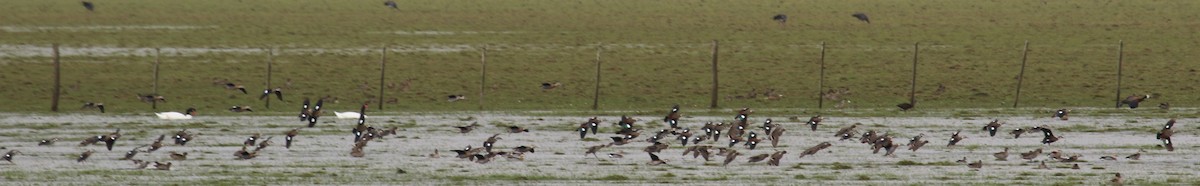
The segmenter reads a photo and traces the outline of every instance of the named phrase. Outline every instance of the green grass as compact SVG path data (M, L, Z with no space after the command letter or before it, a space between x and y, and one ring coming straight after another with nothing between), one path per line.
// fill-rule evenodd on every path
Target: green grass
M600 110L664 110L677 103L689 112L710 106L710 41L720 40L720 108L816 108L818 67L821 42L826 42L826 88L849 87L852 107L900 115L891 105L908 100L913 43L921 43L917 85L918 113L937 108L1006 108L1012 106L1023 41L1031 41L1020 106L1024 107L1108 107L1114 104L1117 41L1125 41L1122 95L1154 93L1146 108L1165 101L1183 107L1200 103L1200 95L1192 94L1200 64L1187 62L1199 50L1190 15L1200 4L1194 1L944 1L716 1L564 0L437 1L421 0L401 1L401 10L391 10L374 1L284 0L246 1L224 0L185 2L142 0L100 1L96 12L86 12L75 1L14 1L0 8L1 44L48 46L55 42L67 47L164 48L158 91L169 99L158 110L180 111L193 106L203 114L222 114L232 105L251 105L260 113L294 112L302 98L337 97L339 101L326 104L331 110L354 110L363 102L376 99L381 88L386 91L385 111L443 111L478 110L483 99L485 110L588 110L592 102L596 46L603 47ZM153 58L145 55L105 55L93 53L63 56L61 110L75 113L84 101L104 102L113 113L146 113L151 106L137 101L133 95L152 92ZM0 97L7 98L1 112L48 112L53 79L49 56L9 55L0 59ZM260 52L175 53L173 48L270 48L282 49L274 59L272 86L282 86L290 80L285 101L266 109L253 93L265 88L266 56ZM387 82L413 81L409 89L378 85L378 52L339 49L372 49L387 45L398 51L388 54ZM785 98L775 101L725 98L773 88ZM213 79L226 79L246 85L252 95L242 95L211 84ZM488 47L486 97L480 96L480 48ZM767 18L780 12L795 18L782 26ZM860 23L848 15L862 11L872 16L872 24ZM540 90L540 82L561 81L564 86L554 90ZM467 101L445 102L448 94L468 94ZM193 26L188 29L156 29L137 26ZM948 88L942 94L934 93L940 83ZM430 49L453 48L449 51L421 52ZM312 48L335 49L316 53ZM981 113L960 113L974 118Z

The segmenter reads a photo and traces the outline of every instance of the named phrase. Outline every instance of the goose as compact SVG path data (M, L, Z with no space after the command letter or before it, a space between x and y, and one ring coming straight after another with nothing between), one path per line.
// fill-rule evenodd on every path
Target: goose
M738 113L735 117L735 120L743 122L748 120L748 115L753 113L753 109L752 111L750 108L743 108L739 110L738 109Z
M598 126L600 121L595 117L591 117L587 122L580 124L578 131L580 132L580 139L584 139L589 130L591 131L593 135L596 134Z
M309 98L305 98L303 101L302 108L298 117L299 117L300 121L307 121L309 116L312 111L312 109L310 107L310 100Z
M927 143L928 143L928 140L921 140L922 137L923 139L924 134L920 134L910 139L909 143L907 145L911 151L915 152L917 150Z
M600 145L588 147L584 155L586 158L586 155L591 154L596 157L598 158L598 156L596 156L597 151L598 151L603 148L608 147L611 145L609 144L603 144L605 145Z
M976 162L968 164L968 167L972 169L977 169L975 170L982 168L983 165L982 160L977 160Z
M161 148L163 145L162 141L165 139L165 135L160 135L153 143L149 145L150 148L145 151L148 152L152 152L157 150Z
M246 160L251 159L257 157L257 153L256 151L254 152L247 151L246 146L243 146L241 150L235 152L234 155L239 159Z
M996 161L1005 161L1007 160L1009 148L1007 147L1005 147L1003 151L995 153L993 155L996 159Z
M771 134L772 130L778 128L779 125L778 124L774 124L772 120L768 118L768 119L765 120L763 126L759 128L765 129L764 130L764 134Z
M147 103L160 102L166 102L166 100L164 96L153 94L139 94L138 96L140 100Z
M1042 148L1038 148L1038 149L1024 153L1021 153L1022 159L1028 160L1032 160L1039 156L1043 151L1043 149Z
M169 162L165 163L157 162L157 160L154 164L155 169L160 170L170 170L173 163Z
M513 152L518 153L535 153L535 149L534 147L524 146L518 146L520 147L513 148Z
M1070 110L1064 109L1058 109L1052 117L1053 118L1059 118L1060 120L1064 120L1064 121L1069 119L1068 115L1070 112Z
M439 158L441 157L439 153L439 150L437 149L435 149L434 152L428 155L427 156L427 157L434 158Z
M693 135L690 129L685 128L683 131L677 134L677 139L681 141L681 145L683 146L687 146L688 142L692 137Z
M737 150L730 149L725 155L726 158L723 163L723 166L727 166L730 163L735 160L738 155L742 155L743 154L736 151Z
M147 146L148 145L144 145L135 148L127 152L123 158L117 159L120 160L130 160L134 158L140 151L140 149Z
M95 6L94 5L92 2L86 1L82 1L82 6L89 11L94 11Z
M748 159L748 163L754 163L762 161L767 159L770 155L771 154L767 154L763 153L765 154L761 154L749 157Z
M134 170L138 170L147 169L152 162L134 159L135 160L131 160L135 166Z
M337 118L340 119L353 119L366 118L365 113L366 108L368 107L368 103L364 103L360 108L360 112L334 112Z
M1164 145L1167 149L1169 151L1173 151L1174 149L1173 144L1171 140L1171 138L1173 135L1173 125L1175 124L1176 120L1174 119L1170 119L1164 126L1156 135L1156 139L1161 140Z
M857 13L852 14L852 17L854 17L861 21L865 22L869 24L870 22L869 18L866 14L861 12L857 12Z
M806 122L810 127L812 131L816 131L818 127L818 126L823 119L824 118L820 115L819 115L809 118L811 119L807 122Z
M1103 160L1114 161L1118 160L1117 156L1113 155L1111 156L1103 156L1099 159Z
M263 149L274 143L270 140L274 137L272 136L271 136L259 143L255 150L256 152ZM185 154L186 156L186 153Z
M458 94L460 95L448 95L447 97L447 101L452 102L454 102L467 99L468 98L464 95Z
M160 119L171 120L191 119L194 117L192 116L196 114L196 109L194 108L188 108L184 113L176 112L169 112L155 113Z
M799 158L802 158L806 156L815 154L821 150L822 150L831 146L832 144L828 142L823 142L815 146L809 148L804 151L800 154Z
M93 150L87 150L79 155L77 159L77 162L82 162L88 159L94 152Z
M255 133L247 138L244 142L243 145L246 146L251 146L255 145L257 140L261 137L261 134L259 133Z
M1042 141L1041 142L1048 145L1057 141L1060 139L1059 137L1054 135L1051 129L1043 127L1035 127L1034 130L1040 130L1044 133L1044 137Z
M176 132L174 136L173 137L175 144L182 146L186 145L189 141L193 140L193 135L189 132L187 132L185 128L183 130Z
M549 90L557 88L563 85L562 84L561 82L552 82L554 83L548 82L544 82L541 84L541 88L544 90Z
M966 157L961 158L963 159L957 160L956 159L956 163L967 163L968 161Z
M1123 105L1127 105L1131 109L1135 109L1139 107L1139 103L1151 97L1151 95L1141 95L1143 96L1135 95L1133 95L1129 96L1120 102L1118 106Z
M903 111L907 111L912 109L913 107L914 109L914 104L910 103L901 103L896 105L898 107Z
M81 108L82 109L92 109L100 111L101 113L105 113L105 108L104 103L99 103L89 102L85 102Z
M225 88L228 90L232 90L235 89L240 90L244 94L248 94L248 93L243 85L241 85L230 82L225 84Z
M778 14L774 16L773 15L772 20L773 20L777 22L782 26L785 24L788 18L787 15L783 14Z
M999 128L1000 127L1004 124L1003 122L999 122L998 119L995 119L983 127L983 130L988 131L989 135L992 137L994 137Z
M1140 156L1141 156L1143 152L1147 152L1139 148L1139 151L1136 153L1125 157L1128 159L1133 160L1140 160Z
M460 133L464 133L462 134L468 133L474 129L475 128L479 126L480 125L476 122L470 125L464 126L455 126L455 128L458 128Z
M652 153L648 153L651 159L651 161L646 164L651 165L657 165L666 164L666 161L665 161L661 159L656 155Z
M1163 110L1169 110L1170 108L1170 104L1166 102L1162 102L1164 103L1160 103L1158 107Z
M780 162L783 157L787 152L788 151L777 151L770 156L770 160L768 161L768 165L775 166L779 166Z
M317 122L319 117L320 117L322 110L324 98L318 100L316 104L308 114L307 112L308 127L312 128L313 127L314 127Z
M393 9L397 9L398 11L398 4L395 2L391 0L389 0L384 2L384 5Z
M490 137L482 143L485 149L487 152L491 152L493 150L491 150L493 146L496 141L501 139L503 139L497 136L501 134L494 134L494 135Z
M752 150L755 149L757 144L761 141L761 138L758 138L757 134L753 132L750 132L749 136L746 141L744 145L749 147L747 148Z
M656 142L652 145L648 146L643 149L643 151L651 153L656 153L668 148L670 146L666 144L660 142Z
M170 157L174 160L186 160L187 158L188 153L186 152L180 153L173 151L170 152Z
M608 156L610 158L623 158L625 153L624 151L618 151L620 152L613 153L609 153Z
M295 136L298 135L299 129L301 128L295 128L285 133L286 137L285 138L285 148L290 149L290 145L291 147Z
M966 137L961 136L960 133L962 131L956 131L951 137L948 144L948 147L956 145L959 142L965 138Z
M509 126L508 129L509 132L512 133L517 133L528 132L530 131L526 128L515 126Z
M837 132L835 133L835 137L839 137L842 139L840 140L845 140L849 139L856 133L855 130L859 125L863 125L860 123L855 123L855 124L842 128Z
M1040 165L1036 168L1034 169L1045 169L1047 170L1052 169L1050 167L1045 164L1045 161L1041 161Z
M1113 185L1123 185L1123 178L1121 174L1119 173L1114 173L1114 178L1110 180L1110 183Z
M1018 137L1027 131L1026 130L1022 128L1017 128L1010 132L1010 134L1014 135L1014 139L1016 138L1020 138Z
M3 157L4 160L10 162L8 163L16 164L12 162L13 157L18 154L21 154L21 152L17 150L11 150L7 152Z
M234 112L253 112L253 111L250 106L241 106L235 105L230 108L229 111Z
M776 128L778 129L774 129L769 135L770 139L771 137L772 143L771 141L772 148L778 147L778 144L783 133L784 132L786 131L786 128Z
M45 139L41 140L38 144L38 146L50 146L54 144L56 142L60 140L59 138L54 138L50 139Z
M264 100L268 98L272 93L275 94L278 100L283 101L283 97L282 88L277 88L273 89L266 89L264 90L262 95L259 98L259 100Z
M680 128L678 125L678 121L681 117L681 115L679 111L679 105L677 104L672 107L672 108L669 113L665 116L663 121L667 123L668 123L671 128L676 129Z
M1080 164L1075 163L1077 164L1072 164L1074 165L1070 168L1072 169L1076 169L1077 170L1082 168L1078 165Z

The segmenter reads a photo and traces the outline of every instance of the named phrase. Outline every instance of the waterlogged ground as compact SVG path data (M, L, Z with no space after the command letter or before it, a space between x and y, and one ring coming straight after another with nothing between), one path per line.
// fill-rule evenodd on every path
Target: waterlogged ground
M586 117L536 116L501 114L441 114L370 116L368 123L382 128L401 127L399 134L379 139L366 147L366 158L349 157L354 120L335 120L328 116L315 128L304 128L291 149L283 149L283 132L303 125L293 116L197 116L194 120L162 121L151 116L52 115L1 114L0 147L22 151L11 163L0 162L0 181L11 184L91 184L95 183L134 184L362 184L571 184L594 185L614 183L654 184L853 184L879 185L976 184L1006 185L1050 184L1095 185L1106 183L1114 173L1122 173L1129 184L1200 184L1198 151L1194 144L1197 118L1179 118L1175 139L1177 150L1172 152L1159 148L1153 135L1167 120L1163 118L1105 117L1093 118L1079 116L1065 122L1045 117L846 117L828 116L821 129L810 131L802 124L807 117L753 115L749 118L758 127L764 119L771 118L788 128L778 148L771 148L767 141L753 151L735 145L744 155L728 166L721 166L722 156L708 162L679 155L685 148L673 140L670 148L659 154L669 165L648 166L649 157L640 150L650 144L642 141L663 126L660 116L641 116L637 125L647 128L638 142L601 150L600 157L584 156L585 147L607 143L617 116L605 116L600 135L581 141L573 130ZM871 153L867 146L856 141L837 141L832 134L839 128L853 123L863 123L862 129L891 133L899 144L907 143L907 138L922 133L930 143L916 152L899 150L893 158ZM134 166L130 161L117 160L128 150L151 143L158 135L171 134L181 129L186 129L200 135L186 146L168 146L155 152L139 154L136 159L174 162L173 171L131 170ZM524 161L499 158L487 164L480 164L457 158L448 150L470 146L480 147L482 140L501 132L496 148L507 151L522 145L536 147L536 153L528 154ZM1078 170L1068 168L1075 164L1047 161L1052 170L1037 170L1037 163L1021 162L1018 153L1037 149L1083 155ZM254 133L262 133L276 143L251 160L236 160L232 154L239 149L243 139ZM1041 134L1027 134L1016 140L1006 133L1016 127L1029 127L1038 125L1051 126L1063 139L1051 145L1040 145ZM119 127L124 135L111 152L102 146L76 146L85 136L109 133ZM746 162L748 156L770 153L783 149L789 152L778 167ZM703 122L732 120L731 116L685 116L681 123L697 131ZM989 137L980 129L992 118L1007 122L1001 135ZM832 142L833 146L813 156L797 158L801 151L820 142ZM1135 153L1139 149L1147 150L1140 160L1100 160L1101 156L1110 155L1123 157ZM972 161L982 159L985 165L978 172L954 161L964 157ZM959 129L967 138L954 147L946 147L946 138ZM453 127L477 122L483 126L467 134L461 134ZM992 154L1007 147L1012 151L1008 161L995 161ZM170 151L189 152L188 160L175 161L167 157ZM86 150L98 151L88 160L77 164L74 157ZM530 133L509 134L504 126L530 127ZM54 146L36 146L39 139L62 138ZM610 158L602 155L624 151L626 158ZM442 158L426 157L436 149L440 151ZM1044 153L1037 160L1050 159Z

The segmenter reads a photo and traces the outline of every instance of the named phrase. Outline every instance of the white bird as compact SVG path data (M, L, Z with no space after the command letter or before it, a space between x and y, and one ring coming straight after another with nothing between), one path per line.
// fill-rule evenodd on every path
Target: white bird
M358 112L334 112L337 118L340 119L359 119L362 114Z
M170 112L154 113L161 119L173 120L182 119L192 119L192 116L196 113L196 109L192 108L186 109L186 113L174 112Z

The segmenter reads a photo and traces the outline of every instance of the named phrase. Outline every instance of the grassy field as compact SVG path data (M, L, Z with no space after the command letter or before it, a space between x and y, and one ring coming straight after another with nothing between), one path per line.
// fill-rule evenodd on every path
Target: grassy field
M602 110L662 110L675 103L691 109L709 106L711 41L720 41L721 108L817 108L817 78L820 43L826 42L826 88L849 87L852 108L887 108L907 100L914 43L921 43L917 96L919 108L1002 108L1012 106L1023 41L1030 41L1029 60L1021 99L1023 107L1112 107L1115 97L1118 41L1125 41L1123 94L1157 94L1147 106L1169 101L1174 107L1191 107L1200 101L1200 95L1193 94L1200 64L1188 62L1198 50L1196 11L1200 1L946 1L686 1L591 0L401 1L398 11L383 6L381 1L283 0L253 1L180 1L118 0L97 2L96 12L88 12L75 1L19 0L0 7L0 96L5 99L0 112L48 112L53 79L48 47L55 42L63 46L63 109L72 112L84 101L104 102L117 113L145 113L151 109L134 95L152 92L153 48L164 48L159 91L170 99L160 110L181 110L193 106L210 115L233 105L250 105L265 112L253 92L264 87L267 57L261 48L280 48L273 67L273 85L280 86L290 82L286 103L275 102L270 112L292 112L302 98L339 97L329 108L352 109L365 100L375 100L381 87L386 90L386 111L450 111L479 109L480 49L488 48L486 110L587 110L591 105L596 47L602 47L603 77L600 105ZM785 97L776 101L724 98L773 88ZM397 86L379 86L379 48L389 46L387 81ZM244 96L211 84L215 78L244 83L253 93ZM565 87L543 92L540 82L561 81ZM859 22L849 15L861 11L871 16L871 24ZM448 94L468 94L467 102L445 102ZM783 26L769 19L780 12L792 18ZM947 87L943 93L934 93L939 84ZM407 91L398 83L412 80Z

